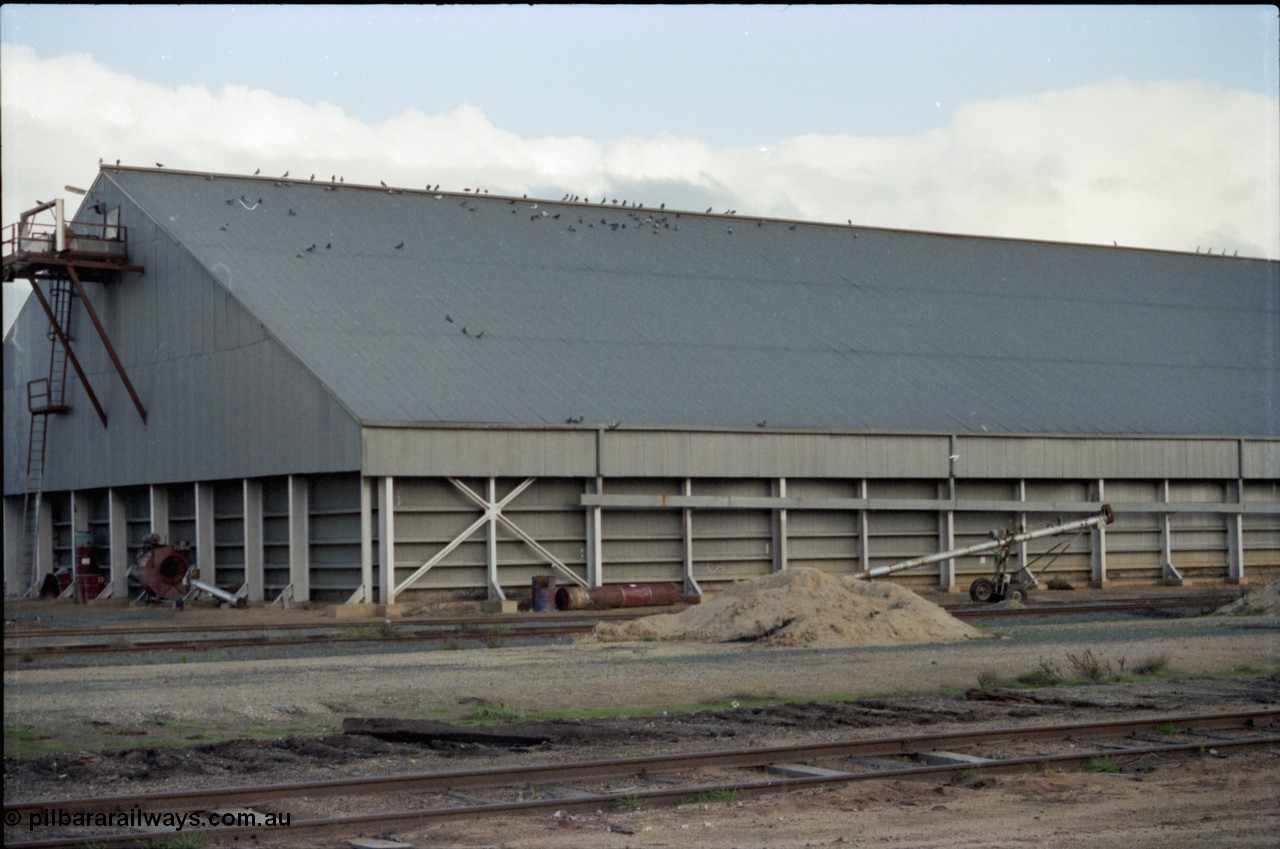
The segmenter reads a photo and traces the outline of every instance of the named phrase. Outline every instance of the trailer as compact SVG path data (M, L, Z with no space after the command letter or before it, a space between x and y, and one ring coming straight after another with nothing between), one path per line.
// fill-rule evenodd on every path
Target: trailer
M1004 529L990 531L988 541L963 548L946 551L871 569L858 574L862 579L871 579L963 556L994 552L995 570L991 577L981 577L973 581L969 589L970 598L979 602L996 602L1004 600L1025 600L1029 589L1040 584L1027 565L1011 574L1006 564L1014 545L1039 538L1070 533L1080 533L1110 524L1115 520L1110 504L1103 504L1097 513L1086 518L1066 523L1056 522L1033 531Z

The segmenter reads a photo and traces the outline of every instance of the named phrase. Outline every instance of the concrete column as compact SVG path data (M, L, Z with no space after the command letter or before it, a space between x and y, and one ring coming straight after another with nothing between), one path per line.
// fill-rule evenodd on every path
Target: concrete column
M948 509L939 513L939 530L938 545L940 551L949 551L955 548L955 509ZM939 562L939 588L945 591L949 591L955 587L955 561L953 557ZM953 475L940 485L940 497L946 500L954 507L956 496L956 483Z
M783 508L772 510L772 567L774 572L786 571L788 567L788 551L787 510ZM779 478L771 483L774 497L786 499L786 478Z
M869 553L869 528L868 513L866 509L858 510L859 558L859 572L868 572L870 568ZM869 487L865 478L858 481L858 498L864 501L868 498Z
M165 486L153 485L149 487L150 515L150 523L151 533L158 535L162 542L169 544L173 542L169 537L170 512L169 507L169 493Z
M124 494L120 490L112 489L108 491L109 578L112 598L126 600L130 598L128 583L129 560L128 543L128 527Z
M498 510L496 491L496 478L490 477L486 481L485 508L487 519L485 523L486 539L486 567L487 601L502 601L506 598L501 586L498 557Z
M289 581L292 586L292 600L302 602L309 601L310 552L309 537L309 490L307 477L299 475L290 475L288 479L288 497Z
M394 477L386 476L375 482L378 498L378 558L379 602L386 604L395 603L394 485Z
M586 578L589 587L600 587L603 583L602 509L598 506L587 507L586 522ZM603 494L604 478L598 477L587 484L588 491L594 494Z
M355 603L373 603L374 572L373 567L374 558L373 537L374 529L372 488L374 484L373 479L360 477L361 528L361 587L348 601Z
M195 489L195 554L202 581L217 586L217 579L214 494L213 484L206 482L198 482L194 485Z
M702 591L693 575L693 526L692 509L683 507L682 512L683 587L683 592L687 595L701 595ZM686 496L692 496L692 486L691 479L685 477L682 487L682 494Z
M1243 516L1242 512L1224 514L1224 518L1227 524L1228 568L1227 583L1240 583L1245 577L1245 558ZM1236 492L1236 502L1243 511L1245 498L1245 489L1243 479L1239 479L1235 482Z
M263 510L263 490L261 480L243 479L243 528L246 595L248 602L261 602L265 600Z
M29 565L23 562L23 497L4 497L3 502L4 580L6 597L16 597L26 592L30 585Z
M1099 525L1090 530L1091 572L1091 584L1095 587L1103 587L1108 584L1106 554L1106 527ZM1096 502L1105 503L1105 479L1097 479Z

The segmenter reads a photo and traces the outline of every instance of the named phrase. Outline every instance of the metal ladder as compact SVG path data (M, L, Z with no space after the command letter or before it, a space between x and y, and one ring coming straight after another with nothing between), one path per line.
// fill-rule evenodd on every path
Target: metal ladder
M62 414L68 411L65 401L67 369L67 352L52 325L46 335L51 341L48 377L28 382L28 408L31 416L25 478L23 523L23 556L33 578L28 596L39 593L41 581L37 564L44 468L47 440L48 417L53 414ZM74 291L69 280L56 278L50 283L51 308L66 340L72 340L71 323Z

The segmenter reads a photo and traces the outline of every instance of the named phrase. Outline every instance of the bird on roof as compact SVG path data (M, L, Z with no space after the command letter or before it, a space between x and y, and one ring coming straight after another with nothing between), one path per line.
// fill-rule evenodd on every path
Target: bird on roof
M464 335L468 335L469 336L468 328L464 325L461 329L461 333Z
M100 157L98 161L99 166L101 167L103 164L103 159Z
M486 331L482 330L475 337L476 339L480 339L484 337Z
M708 207L706 211L706 213L711 213L712 209L712 207Z
M315 175L313 172L310 176L310 181L314 181L315 179Z
M260 174L260 168L256 168L258 169L255 169L254 174L256 176Z
M115 162L116 167L119 168L121 161L120 159L117 159Z
M229 230L229 226L227 224L223 224L220 228L221 231L225 231Z
M289 175L289 171L287 170L283 174L281 179L287 178Z
M608 425L608 429L613 430L618 428L621 424L620 420L615 419Z
M450 323L454 323L454 321L451 315L446 313L445 320Z
M313 244L306 249L305 248L306 252L313 252L316 250L317 246L314 242Z
M296 216L297 214L291 207L288 211L288 215L292 216Z
M157 168L162 168L164 167L162 163L156 162L155 164Z
M380 185L385 188L387 187L387 184L384 182L386 181L380 181Z
M403 241L398 244L395 247L396 250L400 250L404 248L405 243Z
M331 249L332 245L331 242L326 244L325 249L327 250Z

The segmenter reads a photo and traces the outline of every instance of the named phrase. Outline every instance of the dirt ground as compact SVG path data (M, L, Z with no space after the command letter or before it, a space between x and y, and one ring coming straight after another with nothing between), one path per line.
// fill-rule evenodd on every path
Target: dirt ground
M5 799L14 800L483 767L587 758L945 730L1019 721L1036 724L1280 704L1280 617L1265 615L983 624L991 639L850 648L800 648L738 643L660 642L562 643L455 650L388 644L371 654L238 660L192 657L183 662L43 669L5 669ZM1273 847L1280 821L1280 751L1222 758L1209 754L1168 764L1129 763L1121 775L1054 772L953 782L882 781L720 802L453 823L394 835L420 847L605 847L696 846L726 849L870 846L990 848L1024 846ZM537 719L557 714L561 734L539 745L408 744L337 734L344 717ZM1119 676L1143 663L1159 665L1161 675L1141 682L1050 687L1031 691L1035 702L1009 705L966 698L966 690L1053 668L1071 678L1073 662L1087 653ZM298 818L325 812L331 803L300 799L288 809ZM40 747L73 739L78 748L49 754ZM6 605L7 621L36 614ZM218 743L235 736L263 738Z

